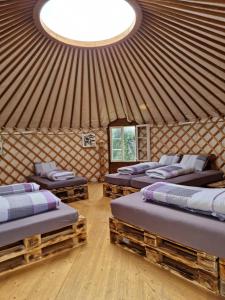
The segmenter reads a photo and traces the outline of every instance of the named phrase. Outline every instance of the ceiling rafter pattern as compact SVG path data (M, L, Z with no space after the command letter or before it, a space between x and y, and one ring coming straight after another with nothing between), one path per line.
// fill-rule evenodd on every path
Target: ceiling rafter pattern
M105 126L117 118L127 118L138 123L147 123L156 124L180 122L225 115L225 0L136 0L140 7L143 15L141 25L135 33L122 41L111 46L95 48L80 48L63 44L47 36L36 27L33 17L33 9L38 0L0 0L0 35L1 39L0 58L1 71L0 76L0 127L35 128L95 128Z

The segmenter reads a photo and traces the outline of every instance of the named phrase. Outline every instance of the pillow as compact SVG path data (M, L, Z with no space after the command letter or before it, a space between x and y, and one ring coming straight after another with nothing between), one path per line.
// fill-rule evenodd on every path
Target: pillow
M40 187L38 184L34 183L18 183L20 184L15 184L0 186L0 196L8 195L13 194L17 194L31 192L38 191Z
M184 155L180 163L184 166L188 168L192 168L196 171L203 171L205 168L209 159L210 158L206 155Z
M178 154L170 154L166 155L162 155L162 156L159 161L160 164L165 165L170 165L178 163L180 161L180 157L182 157Z
M35 171L35 175L40 176L41 176L51 171L56 170L57 170L57 168L55 162L51 161L52 162L38 162L34 163Z

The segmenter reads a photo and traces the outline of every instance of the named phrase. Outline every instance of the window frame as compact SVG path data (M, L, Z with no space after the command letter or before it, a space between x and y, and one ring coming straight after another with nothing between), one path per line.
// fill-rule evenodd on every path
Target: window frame
M136 134L137 134L136 130L136 126L134 125L128 125L124 126L110 126L110 157L110 161L111 163L124 162L128 163L137 162L137 138ZM112 134L112 129L115 128L120 128L122 132L121 141L122 139L122 148L121 146L122 154L122 158L124 158L124 142L123 144L124 138L124 128L126 128L127 127L134 127L135 131L135 158L136 156L135 160L123 160L125 159L119 160L113 160L113 149L112 145L113 145L112 139L113 141ZM120 150L119 148L118 150Z

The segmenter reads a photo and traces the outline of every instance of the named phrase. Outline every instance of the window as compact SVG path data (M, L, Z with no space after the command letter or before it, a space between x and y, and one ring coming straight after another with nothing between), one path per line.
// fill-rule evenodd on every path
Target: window
M150 130L149 125L138 125L136 126L120 126L110 127L110 138L111 158L111 162L116 162L149 161L150 159Z
M136 161L136 130L135 126L126 126L122 127L110 127L111 145L111 161Z

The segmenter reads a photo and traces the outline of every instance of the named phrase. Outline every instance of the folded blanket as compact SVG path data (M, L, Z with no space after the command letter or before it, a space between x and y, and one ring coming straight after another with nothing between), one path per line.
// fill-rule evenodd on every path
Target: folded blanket
M145 174L152 178L167 179L175 177L182 175L189 174L194 172L194 169L192 168L185 168L187 167L180 165L182 164L176 164L168 166L158 168L153 170L147 170Z
M54 171L47 172L44 177L45 177L51 180L56 181L72 179L76 176L75 175L72 171L60 170L52 170Z
M0 196L0 222L5 222L34 215L55 209L60 205L60 199L50 192L46 190L41 190L43 191L38 191L30 193L17 194L5 196Z
M118 172L119 173L125 175L132 175L145 173L146 169L147 170L158 168L164 166L158 162L144 162L146 163L142 163L129 166L125 167L122 167L117 170Z
M200 213L213 216L223 221L225 220L225 189L220 188L220 189L193 187L188 186L184 186L168 183L163 182L159 182L146 187L141 190L144 200L156 202L162 204L180 208L191 211L191 212Z
M15 194L29 192L38 191L40 187L38 184L34 183L18 183L20 184L15 184L0 186L0 196L8 195L11 194Z

